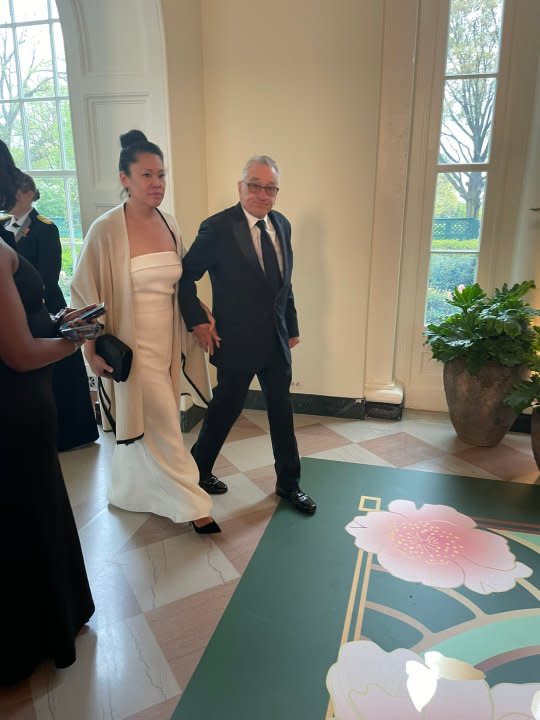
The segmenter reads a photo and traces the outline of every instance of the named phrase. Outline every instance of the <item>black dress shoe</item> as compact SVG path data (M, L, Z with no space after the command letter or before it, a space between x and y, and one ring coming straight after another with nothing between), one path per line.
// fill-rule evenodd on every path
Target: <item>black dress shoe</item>
M201 477L199 481L199 486L206 491L209 495L218 495L226 493L228 490L228 486L224 482L220 480L214 475L211 474L204 477Z
M315 513L317 506L311 497L299 488L291 490L284 490L276 487L276 494L289 502L301 512L311 515Z
M198 534L211 534L220 533L221 529L217 523L212 520L211 522L206 524L202 526L197 526L192 520L190 523L194 530Z

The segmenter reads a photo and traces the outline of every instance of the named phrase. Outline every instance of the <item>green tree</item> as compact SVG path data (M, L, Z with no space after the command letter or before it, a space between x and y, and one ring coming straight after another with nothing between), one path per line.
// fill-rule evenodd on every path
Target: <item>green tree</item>
M481 77L459 77L452 80L452 76L482 75L497 72L500 40L502 0L452 0L449 23L445 93L439 159L440 164L485 163L488 157L496 89L496 83L493 78ZM486 175L478 172L449 172L446 177L466 203L466 216L479 218Z

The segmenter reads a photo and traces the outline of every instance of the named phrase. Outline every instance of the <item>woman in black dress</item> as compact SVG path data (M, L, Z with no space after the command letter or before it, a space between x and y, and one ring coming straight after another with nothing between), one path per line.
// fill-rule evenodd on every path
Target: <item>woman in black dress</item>
M75 662L75 638L94 610L79 540L56 451L56 412L51 386L52 364L77 351L81 342L54 337L56 328L43 301L42 282L36 270L0 239L0 394L3 403L0 418L0 441L1 483L0 546L4 549L2 572L5 579L0 597L0 685L12 684L27 678L42 660L49 658L59 667L65 667ZM11 207L17 173L8 150L0 140L0 208ZM0 227L0 236L4 237L5 230Z
M3 222L5 229L10 231L12 246L38 270L43 281L45 302L50 313L55 314L67 305L58 283L61 269L61 246L58 228L52 221L38 213L32 203L41 197L32 177L24 173L20 173L17 183L16 202L10 210L12 217ZM53 372L53 390L57 412L57 450L63 451L94 442L99 436L91 401L86 370L81 352L79 351L55 364Z

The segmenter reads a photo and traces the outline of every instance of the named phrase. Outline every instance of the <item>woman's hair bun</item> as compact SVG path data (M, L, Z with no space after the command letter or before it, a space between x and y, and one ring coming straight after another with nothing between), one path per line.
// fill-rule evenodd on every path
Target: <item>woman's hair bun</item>
M121 147L124 149L129 147L133 145L147 142L147 139L145 135L142 131L134 129L127 132L121 135L120 138Z

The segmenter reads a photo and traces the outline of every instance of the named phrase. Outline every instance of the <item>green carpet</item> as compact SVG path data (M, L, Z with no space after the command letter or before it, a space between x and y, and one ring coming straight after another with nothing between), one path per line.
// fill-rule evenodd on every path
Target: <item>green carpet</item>
M328 669L335 662L342 640L352 640L355 627L361 627L361 636L374 641L387 652L396 648L413 648L422 642L422 628L428 628L430 636L443 637L445 629L467 621L471 612L467 603L484 615L524 609L529 620L513 623L508 613L495 629L471 627L467 632L431 646L448 655L481 666L490 685L500 682L539 682L540 649L519 652L534 637L540 646L540 614L538 596L540 581L540 487L382 467L309 459L302 460L302 486L318 501L316 516L306 517L283 504L278 507L171 719L176 720L325 720L329 700L325 682ZM462 603L439 589L398 579L377 566L377 555L360 554L345 526L362 513L358 509L361 496L371 497L363 507L376 503L382 511L395 499L414 501L417 508L425 504L447 505L470 517L482 528L501 528L518 560L534 570L528 579L529 593L519 584L510 591L480 595L462 587L458 588ZM367 604L349 602L356 566L360 585L366 576ZM506 661L493 662L495 656Z

